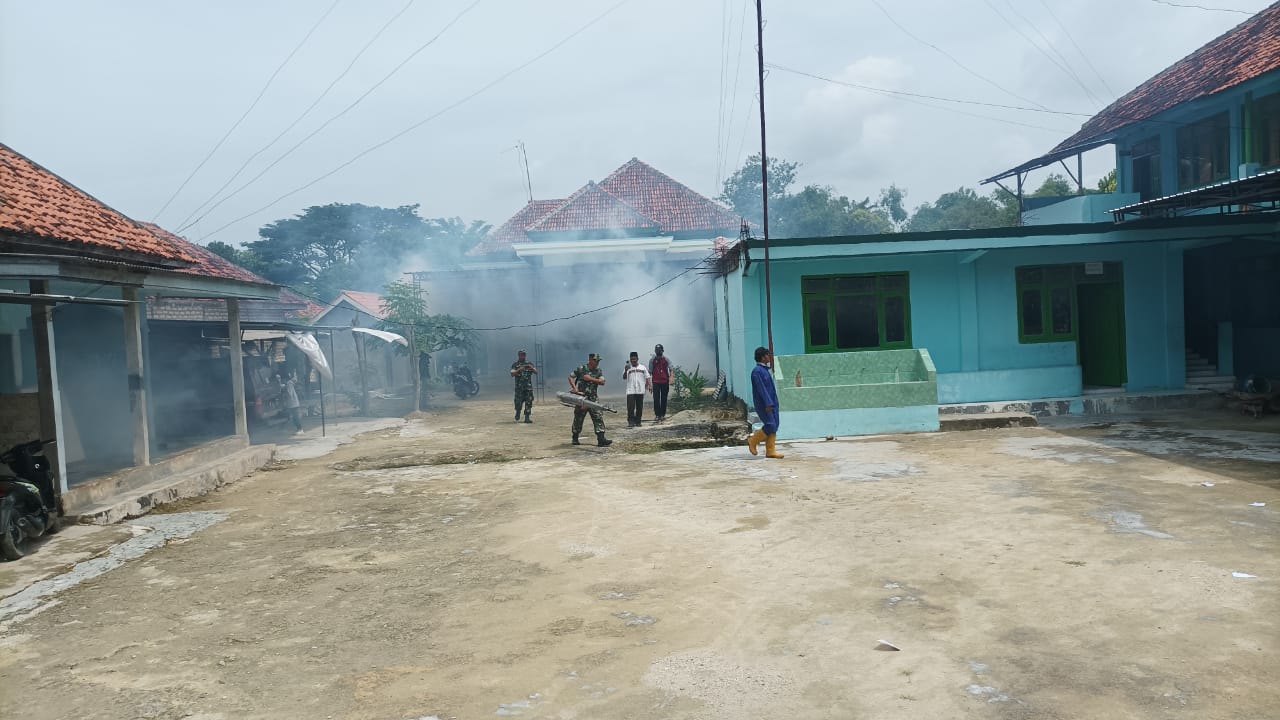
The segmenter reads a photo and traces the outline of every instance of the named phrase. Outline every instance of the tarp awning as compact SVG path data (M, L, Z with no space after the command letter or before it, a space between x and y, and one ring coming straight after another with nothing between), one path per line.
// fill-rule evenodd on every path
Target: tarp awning
M358 333L372 336L389 343L397 343L408 348L408 340L399 334L389 332L359 327L351 327L352 333Z
M1109 134L1102 137L1093 139L1087 142L1051 152L983 180L980 184L987 184L1026 173L1032 170L1047 166L1059 161L1115 142L1115 134Z

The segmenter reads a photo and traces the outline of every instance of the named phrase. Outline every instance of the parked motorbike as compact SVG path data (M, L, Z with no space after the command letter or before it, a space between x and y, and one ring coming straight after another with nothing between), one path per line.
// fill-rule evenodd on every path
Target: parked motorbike
M16 477L0 475L0 552L6 560L17 560L25 555L24 546L27 540L58 532L61 528L61 521L56 504L53 473L49 462L43 453L43 447L55 441L36 440L17 445L0 455L0 460Z
M452 377L452 381L455 394L460 398L464 399L478 394L480 388L478 384L473 378L470 371L467 367L464 366L454 371Z

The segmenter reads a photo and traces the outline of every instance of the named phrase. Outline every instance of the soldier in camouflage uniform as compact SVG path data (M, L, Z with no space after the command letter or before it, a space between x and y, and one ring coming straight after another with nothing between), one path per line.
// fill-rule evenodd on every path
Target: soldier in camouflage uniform
M588 364L578 367L569 377L570 391L593 401L597 401L598 388L606 383L599 365L601 357L593 353L588 356ZM584 418L587 414L591 416L599 447L607 447L613 442L605 438L605 428L602 414L599 410L576 407L574 411L574 418L572 428L572 443L578 446Z
M533 375L538 373L537 369L526 360L526 351L522 348L518 353L518 359L511 366L510 375L514 378L515 386L514 396L515 414L515 421L519 423L522 406L524 414L524 423L531 423L531 409L534 397L533 388Z

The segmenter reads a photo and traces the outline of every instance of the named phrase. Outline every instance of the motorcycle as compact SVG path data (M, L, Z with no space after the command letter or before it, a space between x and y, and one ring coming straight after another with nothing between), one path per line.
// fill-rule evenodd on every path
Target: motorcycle
M27 540L58 532L62 527L56 503L53 474L48 460L43 453L43 447L55 441L36 440L17 445L0 455L0 462L7 466L16 477L0 476L0 552L6 560L17 560L25 555L24 546Z
M476 395L480 390L479 385L472 377L470 370L464 367L455 371L452 376L453 389L458 398L463 399Z

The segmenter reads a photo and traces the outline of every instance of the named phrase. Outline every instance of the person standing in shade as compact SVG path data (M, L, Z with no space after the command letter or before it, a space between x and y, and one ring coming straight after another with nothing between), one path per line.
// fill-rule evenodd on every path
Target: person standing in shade
M776 451L776 436L779 425L779 405L777 392L771 371L773 357L768 348L758 347L755 351L754 356L757 364L751 373L752 388L755 410L762 422L762 428L751 435L748 440L749 451L754 455L758 455L758 445L762 440L766 442L766 457L780 459L784 457Z
M301 418L301 405L297 390L296 375L290 374L288 378L284 383L284 396L286 409L295 427L295 434L301 435L304 432Z
M642 423L643 405L645 393L653 389L652 381L648 369L643 365L639 363L638 353L633 351L629 357L629 363L624 366L623 378L626 384L628 419L628 427L640 427Z
M648 363L648 368L651 379L655 422L663 422L666 418L667 402L674 371L674 367L670 360L664 353L664 345L656 344L654 350L654 355Z
M593 402L597 401L598 388L606 383L599 366L602 357L592 352L588 357L587 364L579 367L568 377L571 392L580 395ZM572 444L580 445L579 438L585 416L590 413L599 446L604 447L611 445L612 441L605 438L605 427L602 414L599 410L575 407L572 429Z
M523 406L524 422L531 423L531 409L534 397L533 388L533 375L538 373L537 369L526 360L527 354L524 349L519 349L517 359L511 366L510 375L514 378L515 388L514 394L515 416L515 421L519 423L522 408Z

